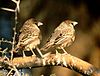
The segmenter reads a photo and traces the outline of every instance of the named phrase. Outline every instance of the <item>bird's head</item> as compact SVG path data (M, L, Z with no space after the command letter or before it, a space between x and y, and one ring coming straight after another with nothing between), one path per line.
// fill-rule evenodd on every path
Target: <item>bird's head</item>
M44 25L43 24L43 23L33 18L32 18L27 21L30 23L32 23L37 25L38 26Z
M37 26L39 26L43 25L43 23L38 21L37 24Z
M39 21L34 19L34 23L38 26L44 25L43 24L43 23Z
M78 22L73 21L70 23L74 26L78 24Z
M78 22L69 20L65 20L65 23L68 24L73 25L74 26L78 24Z

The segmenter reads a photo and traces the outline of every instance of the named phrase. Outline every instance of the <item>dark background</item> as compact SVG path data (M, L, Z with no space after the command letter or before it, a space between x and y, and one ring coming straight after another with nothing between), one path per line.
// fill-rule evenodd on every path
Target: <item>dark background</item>
M100 0L21 0L20 8L20 12L18 15L18 19L17 32L18 32L23 23L28 19L32 17L43 22L44 24L45 25L41 27L43 38L41 42L41 46L44 45L45 42L53 31L63 20L68 19L76 21L79 23L76 27L75 25L76 35L76 39L72 46L68 48L66 48L67 52L74 56L78 57L90 63L99 68L100 68L100 30ZM12 28L14 27L14 13L6 11L0 9L0 38L4 38L8 40L12 40L13 32ZM32 75L38 76L42 74L46 75L47 76L53 73L54 73L58 76L79 76L78 74L65 68L59 67L47 67L43 68L34 68L30 71L34 74ZM0 0L0 7L10 8L14 9L16 6L16 4L9 0ZM6 44L2 44L2 48L10 47L10 45Z

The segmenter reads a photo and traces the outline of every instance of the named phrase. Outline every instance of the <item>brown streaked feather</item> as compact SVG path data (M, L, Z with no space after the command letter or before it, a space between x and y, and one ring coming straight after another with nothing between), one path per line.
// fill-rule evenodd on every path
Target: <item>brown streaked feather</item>
M40 30L38 27L35 23L37 23L38 21L35 20L35 19L32 18L26 21L25 23L23 24L22 28L20 29L20 35L19 36L18 44L17 44L16 49L18 49L18 48L20 49L22 48L25 49L27 51L27 49L26 48L30 48L30 49L35 48L38 45L40 44L40 40L42 40L40 39ZM20 47L20 48L19 47Z
M75 34L74 25L72 23L76 21L66 20L62 22L54 31L47 42L40 50L47 51L49 48L57 46L57 47L60 46L58 47L62 46L60 47L66 47L67 45L67 47L72 44L72 43L75 39Z

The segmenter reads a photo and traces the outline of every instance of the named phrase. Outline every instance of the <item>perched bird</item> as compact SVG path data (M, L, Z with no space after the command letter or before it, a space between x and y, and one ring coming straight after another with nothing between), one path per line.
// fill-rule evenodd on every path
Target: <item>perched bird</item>
M66 20L62 22L54 31L46 43L40 50L43 51L48 51L49 48L54 47L58 48L63 50L63 52L68 53L64 50L64 46L65 48L67 45L67 47L71 45L75 39L75 31L74 26L79 23L74 21L68 20Z
M35 54L35 52L34 54L33 49L35 49L35 47L41 56L42 54L37 46L40 44L41 36L40 31L41 30L37 27L44 24L40 22L39 22L32 18L30 19L29 19L25 22L20 30L20 33L18 43L16 46L15 50L18 51L22 51L23 53L24 58L25 56L24 50L25 51L31 51L33 53L33 57Z

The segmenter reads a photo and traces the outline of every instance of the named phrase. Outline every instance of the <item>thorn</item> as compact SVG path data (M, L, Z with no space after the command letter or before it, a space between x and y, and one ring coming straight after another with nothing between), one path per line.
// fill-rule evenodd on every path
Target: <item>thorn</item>
M20 76L20 74L16 67L14 65L13 67L14 71L15 71L17 76Z
M57 61L57 65L60 64L61 60L61 55L56 49L56 55Z
M2 8L0 9L4 10L12 12L15 12L15 10L7 8Z
M4 53L9 49L7 48L3 50L3 54Z
M49 76L56 76L56 74L52 74Z
M4 38L0 39L3 41L4 41Z
M52 61L52 65L55 65L54 61L53 63Z
M47 65L46 64L45 59L41 59L43 60L43 66Z
M30 70L32 67L29 67Z
M63 65L67 67L67 64L64 57L62 58L63 64Z
M57 65L59 65L61 61L61 58L58 58L57 61Z
M17 1L16 0L12 0L13 2L17 4Z
M17 28L13 27L13 31L14 30Z
M0 46L0 51L2 54L2 48Z
M6 61L9 61L9 59L6 55L4 58L8 60Z
M12 68L8 73L7 76L11 76L10 75L13 70Z
M17 34L15 31L15 36Z
M12 0L16 5L16 9L14 10L18 11L19 14L20 11L20 6L19 8L20 0Z

